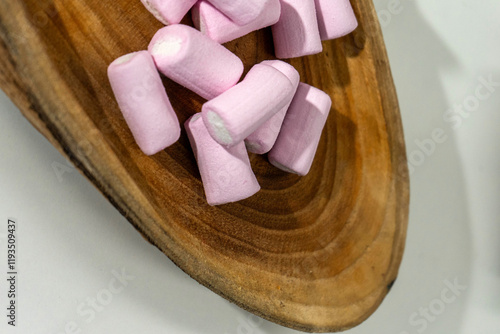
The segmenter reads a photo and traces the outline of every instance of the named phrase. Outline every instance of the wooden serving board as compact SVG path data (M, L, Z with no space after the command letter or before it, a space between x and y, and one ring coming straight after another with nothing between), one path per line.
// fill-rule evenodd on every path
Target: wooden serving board
M144 156L135 144L113 97L106 73L107 65L120 55L144 49L155 32L162 27L142 6L139 0L74 0L14 0L0 2L0 85L34 126L56 147L71 160L117 209L150 241L193 278L210 289L247 310L279 324L304 331L327 332L344 330L359 324L375 311L394 283L403 254L408 217L409 187L404 140L397 100L381 32L371 0L361 0L353 2L360 25L356 32L346 37L325 43L323 54L291 60L292 64L300 71L303 81L328 92L333 100L333 107L310 174L304 178L285 173L271 166L264 157L251 155L252 164L263 190L256 195L239 203L215 207L207 205L196 164L185 133L177 144L152 157ZM228 48L242 58L247 70L261 60L274 58L271 33L266 29L227 44ZM204 100L165 78L167 90L181 121L200 110Z

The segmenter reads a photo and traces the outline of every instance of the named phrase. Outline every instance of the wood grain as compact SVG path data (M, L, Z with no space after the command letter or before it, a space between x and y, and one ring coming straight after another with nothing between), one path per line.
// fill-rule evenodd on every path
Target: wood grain
M155 21L137 0L99 1L18 0L0 2L0 86L18 106L26 117L47 139L73 162L103 194L140 232L194 279L225 298L254 313L279 324L304 331L327 332L344 330L359 324L375 311L395 281L403 252L407 227L409 192L405 147L397 100L383 41L371 0L361 0L353 3L361 25L353 35L325 43L322 54L290 61L301 72L302 80L329 93L334 103L311 173L306 178L284 173L271 166L264 157L251 155L251 161L263 190L249 200L213 208L206 204L199 174L185 132L177 144L152 157L145 157L135 144L115 102L106 75L107 65L115 58L126 53L144 49L161 24ZM272 38L268 28L227 44L228 48L242 58L247 70L256 62L273 58ZM203 100L165 78L165 85L181 122L200 110Z

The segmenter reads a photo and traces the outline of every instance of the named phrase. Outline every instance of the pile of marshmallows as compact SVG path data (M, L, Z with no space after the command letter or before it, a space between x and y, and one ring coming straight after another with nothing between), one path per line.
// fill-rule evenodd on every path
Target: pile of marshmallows
M247 150L257 154L268 154L269 161L275 166L287 172L306 175L310 170L332 102L327 93L300 82L300 76L293 66L279 60L264 61L252 67L243 80L239 82L244 69L242 61L221 44L271 25L277 58L293 58L322 52L322 41L346 35L357 27L357 21L348 0L141 0L151 13L167 26L156 32L147 50L128 54L117 59L107 68L111 85L125 119L138 145L145 154L152 155L175 143L179 139L181 130L177 116L170 103L158 71L209 101L202 106L202 112L196 114L186 121L185 127L198 164L207 200L210 205L217 205L238 201L249 197L259 191L260 187L252 171ZM179 23L190 10L196 29Z

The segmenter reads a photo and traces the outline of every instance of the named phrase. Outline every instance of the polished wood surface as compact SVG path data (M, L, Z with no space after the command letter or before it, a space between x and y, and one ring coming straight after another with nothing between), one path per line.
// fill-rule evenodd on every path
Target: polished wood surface
M16 0L0 2L0 86L16 104L28 120L56 147L75 164L102 193L143 235L193 278L210 289L247 310L279 324L304 331L326 332L345 330L362 322L375 311L394 283L403 254L407 226L409 194L405 147L397 100L382 36L371 0L361 0L353 2L360 26L355 33L334 41L325 42L322 54L291 60L292 64L300 71L303 81L328 92L333 100L333 107L310 174L304 177L284 173L273 167L261 156L251 155L252 164L262 188L257 195L238 203L211 208L206 203L199 173L185 133L177 144L152 157L144 156L135 144L113 97L106 73L107 65L118 56L146 48L150 39L161 26L142 6L139 0L122 0L110 1ZM261 60L273 58L272 36L268 28L225 45L244 60L246 70ZM165 78L167 90L181 121L200 110L204 100Z

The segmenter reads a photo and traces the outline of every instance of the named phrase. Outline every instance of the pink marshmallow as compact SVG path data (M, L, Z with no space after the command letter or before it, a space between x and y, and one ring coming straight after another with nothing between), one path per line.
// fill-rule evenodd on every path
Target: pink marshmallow
M324 92L318 89L300 82L295 96L286 115L278 138L268 157L270 162L275 166L285 171L301 175L306 175L309 171L312 165L321 136L324 127L332 104L331 98Z
M218 97L204 104L202 108L202 116L209 132L218 143L229 147L240 143L287 104L294 92L294 87L288 78L278 70L268 65L256 64L249 72L244 80Z
M197 1L198 0L141 0L144 6L161 22L166 25L180 23L183 18Z
M176 142L180 135L180 127L179 122L165 91L161 78L157 71L152 58L146 50L119 57L108 67L108 76L114 93L120 108L127 123L138 145L145 154L152 155L162 150Z
M289 101L282 110L281 110L273 116L249 136L245 140L246 147L250 152L258 154L265 154L271 150L278 136L284 119L289 106L293 98L292 94ZM262 61L261 64L271 66L282 72L291 81L294 88L294 95L300 81L300 75L296 69L289 64L279 60Z
M208 0L211 4L232 21L241 26L246 25L254 21L262 14L266 11L268 6L270 2L277 2L274 0Z
M238 38L256 30L275 24L278 20L280 16L280 4L279 0L270 0L265 2L265 10L250 23L243 25L239 25L231 20L216 8L209 2L202 0L195 5L192 10L192 16L194 25L204 34L216 41L222 44Z
M276 57L281 58L292 58L315 54L322 52L322 45L317 20L314 0L281 0L281 15L279 20L272 28Z
M153 57L157 67L164 75L208 100L213 99L233 86L239 81L244 69L242 61L234 54L218 43L212 40L195 29L184 25L170 25L159 30L153 38L148 48L149 52Z
M219 205L238 201L249 197L260 191L260 186L252 170L247 152L243 143L237 145L230 148L225 148L214 141L208 132L202 119L200 114L196 114L186 121L185 126L199 169L204 188L207 201L209 205Z
M350 33L356 29L358 25L358 23L352 7L349 0L315 0L316 5L317 17L320 34L322 40L330 40L344 36Z

